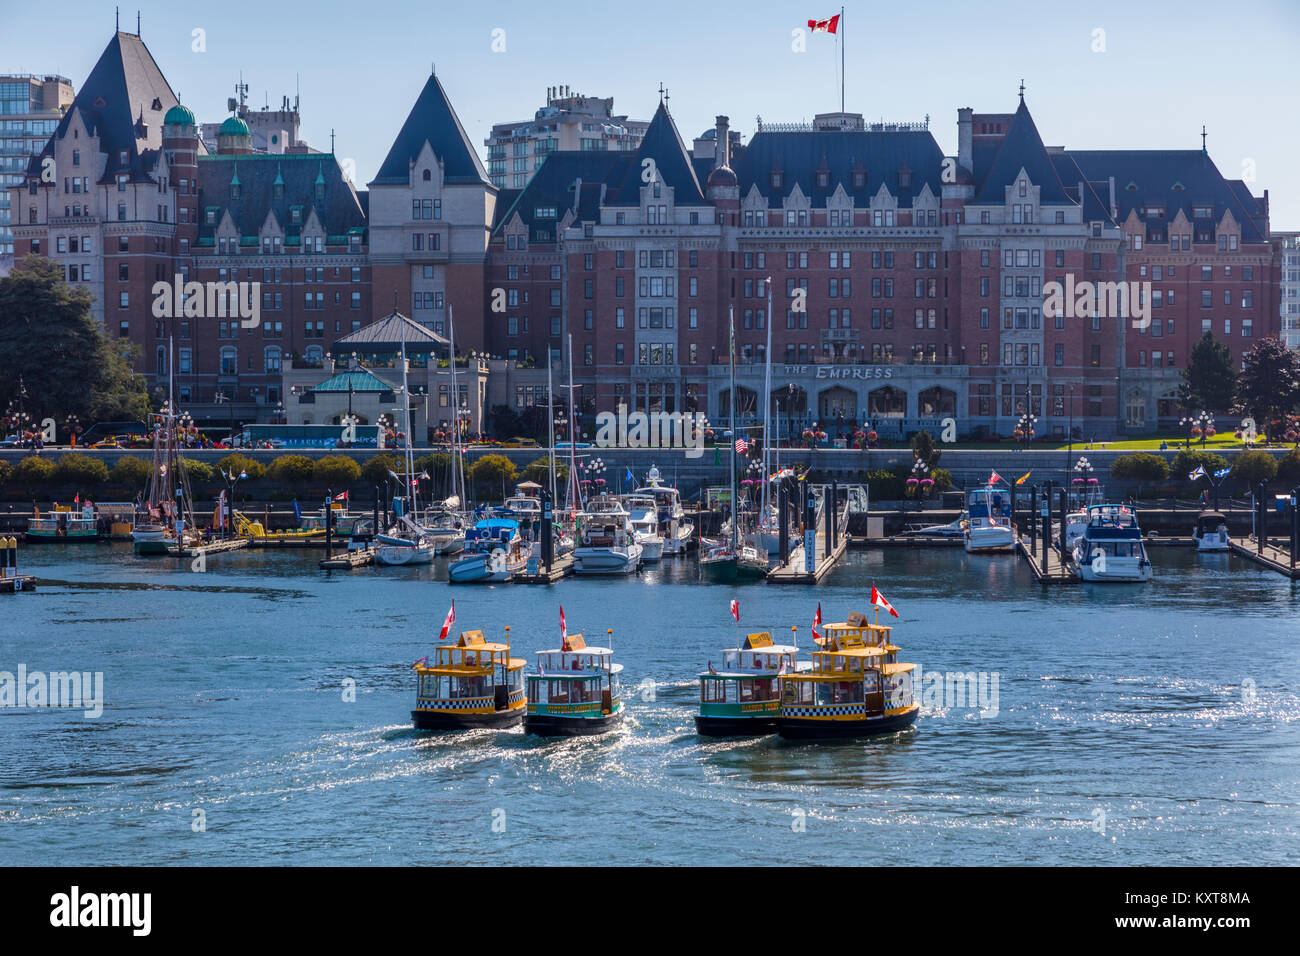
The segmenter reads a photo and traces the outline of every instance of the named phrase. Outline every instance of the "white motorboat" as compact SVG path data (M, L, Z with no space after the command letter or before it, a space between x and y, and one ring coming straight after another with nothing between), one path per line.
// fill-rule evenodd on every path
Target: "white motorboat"
M656 501L651 495L626 495L623 500L629 515L629 521L634 533L636 542L643 548L642 563L656 563L661 559L665 543L658 530L658 509Z
M1090 506L1104 504L1103 493L1098 479L1077 477L1073 479L1069 497L1070 510L1065 519L1065 545L1067 552L1072 550L1082 535L1087 523L1087 510Z
M520 538L518 521L506 518L487 518L481 520L466 532L465 549L461 557L448 566L449 580L453 583L487 583L507 581L516 573L526 570L528 549Z
M1193 532L1193 539L1197 542L1197 551L1229 551L1229 533L1226 522L1226 517L1218 511L1202 511L1198 516Z
M635 541L635 533L629 524L629 516L617 499L607 495L600 495L589 500L587 510L579 517L580 535L574 551L574 571L578 574L625 574L635 572L642 563L643 547Z
M970 490L967 495L964 533L964 549L968 552L990 552L1011 550L1015 542L1015 534L1011 519L1009 494L993 486L987 486Z
M682 507L678 489L661 483L661 474L657 466L652 466L647 476L648 484L634 490L635 495L647 495L655 499L658 511L658 532L663 541L663 554L667 556L684 555L694 544L694 524L688 520Z
M1082 580L1090 582L1144 582L1150 580L1152 571L1134 510L1124 505L1107 504L1090 506L1087 510L1088 520L1083 533L1071 553Z

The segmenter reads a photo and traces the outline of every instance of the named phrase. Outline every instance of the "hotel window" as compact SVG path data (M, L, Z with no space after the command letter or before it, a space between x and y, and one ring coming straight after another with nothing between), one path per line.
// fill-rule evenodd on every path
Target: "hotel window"
M1231 335L1232 324L1232 320L1229 318L1225 318L1223 321L1223 334L1226 336Z
M1241 333L1242 337L1253 337L1253 319L1243 319L1241 323Z
M593 344L586 344L584 347L584 365L589 366L594 365Z
M688 315L688 327L693 329L698 328L698 308L690 308Z

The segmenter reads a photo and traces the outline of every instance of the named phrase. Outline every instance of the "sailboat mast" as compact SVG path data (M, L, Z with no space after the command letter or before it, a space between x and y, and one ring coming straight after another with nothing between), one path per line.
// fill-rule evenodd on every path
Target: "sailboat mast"
M552 364L548 347L547 363L548 371L547 393L548 397L547 418L548 429L549 463L548 469L550 482L551 497L553 505L558 504L557 500L555 448L553 396L553 375Z
M738 509L736 475L736 452L735 409L736 399L735 374L734 306L729 308L729 327L730 409L730 482L731 504L731 544L733 553L738 549Z
M414 513L416 505L413 480L413 458L411 438L410 403L408 385L407 356L405 338L405 323L401 328L402 386L404 409L405 454L407 488L406 495L410 503L409 512Z
M459 451L459 394L456 376L456 360L454 344L454 314L450 303L448 309L449 363L452 398L451 405L453 414L452 445L452 494L459 497L459 509L464 510L467 506L464 490L463 459Z
M770 473L769 449L770 439L771 387L772 314L772 281L770 276L766 278L767 290L767 314L766 318L767 332L765 355L764 418L762 454L763 467L761 493L761 507L758 528L760 536L760 545L763 526L768 518L768 480Z
M576 458L576 447L577 425L574 402L573 368L572 353L572 335L570 332L567 337L569 392L569 415L570 425L569 448L570 452L569 485L569 494L575 506L580 509L582 505L580 488L577 483Z

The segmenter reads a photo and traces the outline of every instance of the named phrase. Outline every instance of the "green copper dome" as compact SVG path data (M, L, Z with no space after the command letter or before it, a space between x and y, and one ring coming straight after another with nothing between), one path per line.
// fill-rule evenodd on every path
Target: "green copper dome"
M218 131L218 136L246 137L251 135L248 125L241 119L232 115L224 121Z
M196 119L193 112L179 103L167 111L164 120L164 125L185 125L192 126L196 125Z

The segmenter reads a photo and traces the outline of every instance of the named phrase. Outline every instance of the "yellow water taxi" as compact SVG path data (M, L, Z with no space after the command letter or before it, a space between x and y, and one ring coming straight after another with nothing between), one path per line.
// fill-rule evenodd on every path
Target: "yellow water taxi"
M506 643L487 642L481 630L463 631L455 644L436 647L433 664L426 658L412 666L417 675L417 703L412 718L415 729L431 731L513 727L522 721L526 708L523 680L525 660L510 657L509 631L506 627Z
M802 738L854 737L897 732L913 725L920 711L914 699L912 676L915 664L896 662L898 648L891 643L891 627L869 622L863 614L851 614L847 622L827 624L819 643L821 649L812 653L812 669L780 676L781 705L776 727L781 737Z

